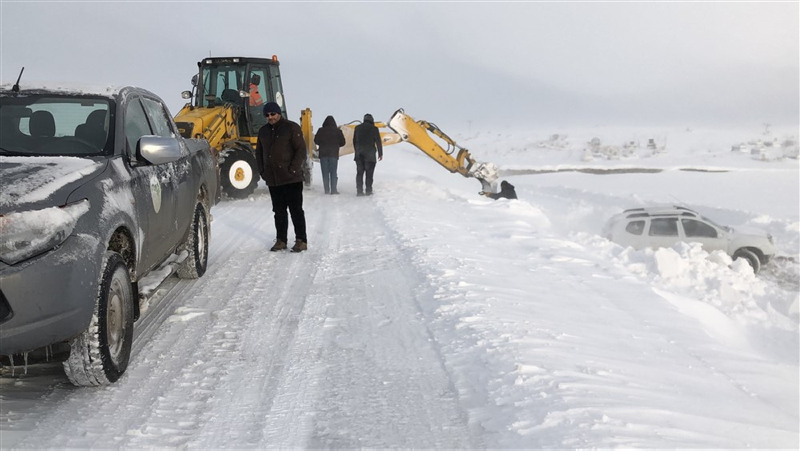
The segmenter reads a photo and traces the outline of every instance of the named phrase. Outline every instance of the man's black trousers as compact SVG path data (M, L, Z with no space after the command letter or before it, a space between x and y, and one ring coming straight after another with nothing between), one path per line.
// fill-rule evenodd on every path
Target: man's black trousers
M281 241L287 243L288 218L287 209L291 217L295 233L295 238L307 242L306 227L306 223L303 208L303 181L289 184L277 186L270 186L269 190L272 202L276 232L276 238Z
M358 194L363 192L362 188L364 183L364 174L366 174L366 193L369 194L372 192L373 184L373 176L376 165L376 162L372 161L365 161L363 157L357 156L355 159L357 167L356 184Z

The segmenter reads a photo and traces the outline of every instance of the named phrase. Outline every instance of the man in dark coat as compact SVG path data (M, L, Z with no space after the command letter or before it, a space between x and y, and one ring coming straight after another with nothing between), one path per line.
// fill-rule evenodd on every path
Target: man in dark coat
M515 187L506 181L501 181L501 189L499 193L486 193L486 196L496 200L500 198L517 199L517 196L515 191Z
M368 195L372 195L373 191L373 175L377 161L382 160L382 143L380 133L378 129L374 124L374 120L371 114L365 114L363 123L356 126L354 130L353 141L355 152L354 157L357 167L356 185L358 196ZM366 173L366 193L362 190Z
M337 173L339 153L340 147L344 146L346 141L343 132L338 128L333 116L329 115L325 120L322 127L317 131L315 136L314 141L318 146L318 150L324 190L325 194L339 194L337 189L338 177Z
M307 249L306 223L303 208L303 164L306 158L306 147L301 128L297 123L284 119L279 105L274 102L267 102L263 110L268 123L260 128L256 145L257 167L262 178L268 186L272 202L276 232L276 242L270 250L275 251L287 249L288 209L294 228L296 241L291 252L300 252Z

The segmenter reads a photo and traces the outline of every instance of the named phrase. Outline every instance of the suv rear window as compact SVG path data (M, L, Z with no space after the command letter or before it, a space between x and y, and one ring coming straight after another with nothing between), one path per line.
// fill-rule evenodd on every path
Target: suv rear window
M641 220L636 220L638 221L633 221L628 224L625 229L629 233L636 235L642 235L644 229L645 221Z

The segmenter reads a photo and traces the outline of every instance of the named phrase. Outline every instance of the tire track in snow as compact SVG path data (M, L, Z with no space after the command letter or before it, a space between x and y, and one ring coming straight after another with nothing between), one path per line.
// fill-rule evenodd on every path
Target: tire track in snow
M254 446L259 442L264 413L271 406L274 381L281 379L283 351L296 333L297 316L303 312L303 303L290 303L282 293L298 293L303 301L302 291L305 281L291 275L302 271L282 267L288 263L291 268L303 268L300 259L304 255L275 254L268 251L273 236L270 203L260 202L257 207L263 210L254 240L257 244L237 242L229 244L237 250L225 265L222 273L214 278L218 283L209 291L232 294L224 309L213 312L215 320L211 326L199 328L201 343L181 373L181 386L160 398L162 406L154 409L155 415L141 428L143 435L129 442L129 446L157 446L165 443L182 446L194 442L203 447ZM180 387L192 387L193 402L186 402L187 392Z
M221 320L210 313L191 321L162 324L150 341L142 342L142 350L133 359L125 376L114 385L93 390L74 390L74 396L56 406L39 425L40 434L30 437L19 446L28 447L64 446L75 447L106 446L110 443L120 446L131 446L129 442L179 445L181 435L185 435L184 441L194 433L196 421L191 419L204 409L204 404L213 392L213 381L216 377L191 381L190 367L201 373L204 368L191 358L196 354L205 354L209 347L204 343L208 322ZM237 249L259 240L263 243L269 239L265 232L255 230L238 236L230 231L222 246L213 244L211 251L223 269L192 282L178 281L189 284L184 292L174 291L177 299L165 299L166 303L194 309L195 313L221 311L228 305L229 299L214 297L213 292L234 293L242 279L244 269L256 270L257 266L242 261L243 251ZM69 437L49 436L46 431L73 430ZM261 216L271 218L268 204ZM235 206L221 203L221 207L235 210ZM195 390L187 381L201 385ZM170 399L179 400L170 406ZM182 375L178 380L174 380L176 374ZM259 223L264 224L259 215Z
M420 316L414 293L423 279L413 271L387 227L373 198L334 198L332 205L318 207L326 213L317 231L340 231L324 238L327 248L320 259L307 304L314 305L314 314L324 307L324 316L305 315L288 361L292 363L284 385L279 388L265 434L264 446L325 448L356 447L475 447L476 443L438 353ZM310 359L317 363L313 366L303 362Z
M309 294L316 270L316 260L326 247L323 241L318 243L310 237L310 250L300 254L281 252L268 255L274 260L272 267L275 272L254 278L250 283L253 291L263 292L265 296L264 303L257 302L249 325L241 336L242 358L225 377L224 383L227 396L215 398L203 427L189 445L193 447L227 447L231 446L274 447L273 439L265 440L263 432L270 416L274 416L273 406L276 401L277 387L294 379L298 373L305 373L314 360L314 355L304 355L305 360L298 364L289 360L298 343L307 339L309 335L301 330L301 324L320 318L320 312L314 310L314 303L309 301ZM309 232L319 227L321 221L315 213L309 214L317 208L313 198L307 194L305 206ZM312 397L314 391L304 386L302 390L292 393L296 397ZM294 234L290 225L289 237Z
M209 272L196 282L178 281L154 306L152 336L136 343L138 349L125 376L114 385L93 390L74 390L41 416L36 432L17 445L25 447L271 447L481 447L471 429L421 315L414 295L424 279L415 273L371 199L319 196L309 192L306 198L311 250L299 255L267 252L274 235L269 201L231 202L214 207L217 218L240 213L254 223L213 222Z

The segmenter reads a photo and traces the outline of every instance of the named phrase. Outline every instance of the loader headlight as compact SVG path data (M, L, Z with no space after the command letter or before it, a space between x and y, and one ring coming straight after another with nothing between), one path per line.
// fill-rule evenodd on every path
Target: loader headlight
M89 200L84 200L62 207L53 207L40 210L20 212L0 216L0 260L8 264L12 265L54 248L64 242L71 234L79 218L89 210Z

